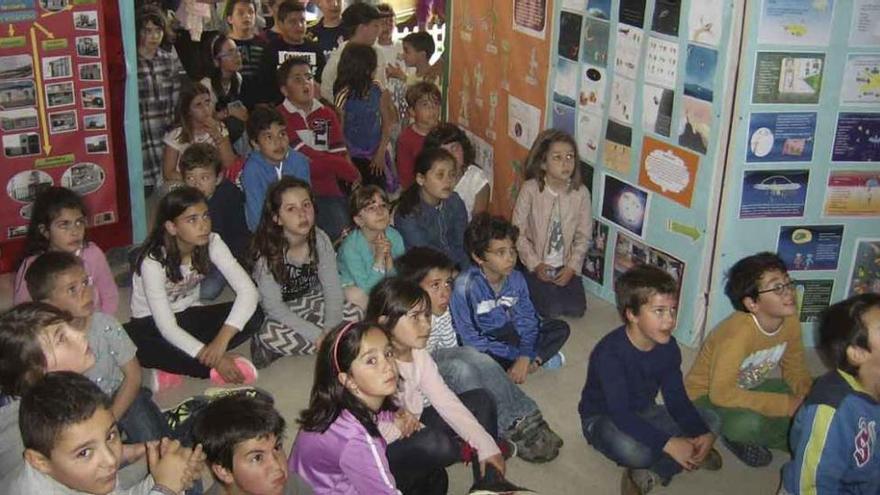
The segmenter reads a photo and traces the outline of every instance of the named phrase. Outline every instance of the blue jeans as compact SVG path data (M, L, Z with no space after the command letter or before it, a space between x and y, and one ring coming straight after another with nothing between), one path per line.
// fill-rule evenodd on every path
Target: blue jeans
M330 238L334 242L339 239L344 229L351 225L351 219L349 215L349 207L347 198L342 196L315 196L315 203L316 208L315 217L315 221L317 226L323 230Z
M200 284L200 300L207 301L212 301L218 297L225 287L227 283L224 277L220 271L216 266L212 265L208 273Z
M500 435L506 432L517 419L527 416L539 410L537 404L516 385L510 379L504 370L493 358L469 346L435 349L431 354L438 367L440 373L449 388L458 395L476 389L484 389L491 395L497 405L497 428Z
M119 426L126 436L126 443L141 443L172 436L172 432L164 415L152 399L152 393L149 389L141 387L133 401L123 416L118 421Z
M668 481L683 469L673 458L664 452L656 453L646 445L619 430L609 416L597 415L582 420L583 433L589 443L597 450L616 463L628 468L649 469L658 475L664 482ZM683 436L682 430L663 405L656 404L637 414L655 428L673 436ZM699 413L710 430L717 435L720 430L721 424L719 416L709 409L697 407Z

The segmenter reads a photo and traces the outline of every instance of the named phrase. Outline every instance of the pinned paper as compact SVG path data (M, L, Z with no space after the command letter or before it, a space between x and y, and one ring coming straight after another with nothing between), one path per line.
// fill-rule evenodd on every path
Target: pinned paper
M639 177L639 184L668 198L688 208L691 206L694 184L700 158L695 154L683 149L649 137L645 137L642 149L642 156Z

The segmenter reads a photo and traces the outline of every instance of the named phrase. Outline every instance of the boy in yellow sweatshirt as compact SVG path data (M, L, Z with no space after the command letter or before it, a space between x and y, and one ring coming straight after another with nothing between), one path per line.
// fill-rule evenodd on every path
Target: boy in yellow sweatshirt
M733 265L729 271L725 291L736 311L718 325L705 342L686 379L688 396L699 406L711 407L722 417L722 441L737 457L751 467L767 466L772 460L771 449L788 450L787 434L793 416L809 391L812 381L806 366L793 284L781 259L773 253L763 252L744 258ZM782 379L768 377L777 367L781 367Z

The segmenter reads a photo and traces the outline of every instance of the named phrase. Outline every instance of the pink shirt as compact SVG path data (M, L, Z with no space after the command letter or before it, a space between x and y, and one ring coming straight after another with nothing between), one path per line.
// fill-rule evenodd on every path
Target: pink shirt
M115 315L118 307L118 289L106 258L102 250L95 243L87 242L85 246L78 254L82 260L86 273L91 277L95 291L94 300L95 310L110 315ZM13 304L17 304L32 300L25 281L25 275L27 270L38 255L32 255L25 259L20 266L14 280Z

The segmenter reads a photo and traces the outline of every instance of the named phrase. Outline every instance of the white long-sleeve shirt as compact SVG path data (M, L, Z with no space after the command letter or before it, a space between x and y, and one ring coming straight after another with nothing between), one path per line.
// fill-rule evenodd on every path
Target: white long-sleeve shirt
M192 357L196 356L205 345L177 324L175 314L183 311L191 306L200 305L199 294L200 282L205 276L194 271L191 265L181 265L182 278L179 282L172 282L167 279L163 265L148 255L143 261L139 274L135 272L132 285L131 314L134 319L152 316L160 333L166 340ZM208 248L210 260L217 267L236 294L235 300L225 323L240 330L248 321L256 309L259 299L257 289L248 275L231 253L218 234L211 233Z

